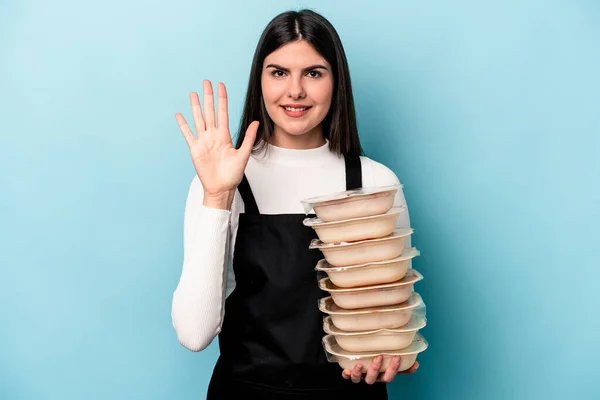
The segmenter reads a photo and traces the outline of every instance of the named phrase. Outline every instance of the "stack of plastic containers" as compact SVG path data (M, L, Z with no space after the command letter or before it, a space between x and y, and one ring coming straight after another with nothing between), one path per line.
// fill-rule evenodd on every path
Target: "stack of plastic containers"
M317 217L304 219L304 224L313 228L319 238L311 241L310 248L320 250L325 258L319 261L316 268L320 273L319 286L331 295L320 300L319 309L328 315L324 320L324 335L323 342L329 362L338 362L342 368L351 369L360 361L365 371L376 356L383 355L381 372L385 371L393 356L401 356L400 372L410 368L415 361L418 354L426 349L428 344L418 331L426 325L425 306L419 294L414 291L414 284L424 278L421 274L409 266L411 260L420 254L415 248L404 249L405 240L414 232L411 228L396 229L396 220L405 208L393 208L395 195L401 186L394 186L364 188L308 199L302 202L307 213L313 209Z

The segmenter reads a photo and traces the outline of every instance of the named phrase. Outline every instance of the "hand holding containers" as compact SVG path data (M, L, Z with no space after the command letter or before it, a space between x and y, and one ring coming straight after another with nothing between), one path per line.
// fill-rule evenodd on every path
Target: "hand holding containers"
M427 341L418 333L415 338L408 347L400 350L383 352L379 351L353 352L342 349L337 342L335 337L331 335L326 335L323 340L328 361L332 362L336 362L344 369L352 370L356 364L360 362L363 366L362 372L366 373L368 368L376 356L383 355L383 361L379 372L385 372L393 357L397 356L401 356L401 361L398 371L404 371L409 369L415 362L419 353L425 351L428 346Z

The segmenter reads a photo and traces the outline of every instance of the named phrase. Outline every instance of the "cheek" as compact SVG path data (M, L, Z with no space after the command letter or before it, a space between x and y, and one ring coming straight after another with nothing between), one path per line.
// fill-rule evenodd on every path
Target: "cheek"
M279 102L281 95L281 89L277 83L270 82L267 80L263 80L261 87L263 98L267 107L277 105Z
M279 97L277 87L271 83L263 81L261 87L263 100L267 113L271 120L276 121L278 117Z
M325 82L320 82L319 86L314 89L317 89L314 94L314 97L316 101L324 106L329 107L331 103L333 95L333 84L330 80L329 82L323 81Z

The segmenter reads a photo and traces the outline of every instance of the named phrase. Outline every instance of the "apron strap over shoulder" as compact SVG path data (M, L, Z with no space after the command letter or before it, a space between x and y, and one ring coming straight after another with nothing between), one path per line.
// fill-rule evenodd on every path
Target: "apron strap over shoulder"
M248 214L259 214L259 212L256 201L249 184L246 176L244 173L242 180L238 186L238 190L241 196L244 203L245 213Z
M362 173L360 156L353 158L348 157L350 156L345 156L346 183L346 190L352 190L357 189L362 187Z

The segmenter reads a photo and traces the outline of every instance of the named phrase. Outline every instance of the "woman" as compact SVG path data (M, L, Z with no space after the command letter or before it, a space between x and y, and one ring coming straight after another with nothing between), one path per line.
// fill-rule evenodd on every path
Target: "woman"
M272 399L312 398L387 399L385 383L394 379L400 360L395 358L386 371L379 375L381 359L376 359L363 377L361 364L351 371L341 371L337 363L328 363L322 344L322 317L316 301L326 295L318 289L314 267L322 256L318 250L308 250L308 243L316 236L313 230L301 224L305 216L300 199L359 187L399 184L398 179L388 168L363 156L357 131L351 85L345 53L336 31L326 19L311 11L286 12L273 19L262 34L255 52L237 144L233 147L228 126L227 96L224 84L218 84L218 108L215 116L212 84L204 80L204 111L195 92L190 97L197 139L179 112L176 118L190 150L197 175L192 181L186 205L184 228L184 263L180 281L174 294L172 314L174 327L183 346L194 351L203 350L218 335L221 355L214 370L207 399L251 398ZM404 213L397 226L409 227L408 214ZM396 206L406 204L401 190L396 198ZM417 363L408 372L416 371Z

